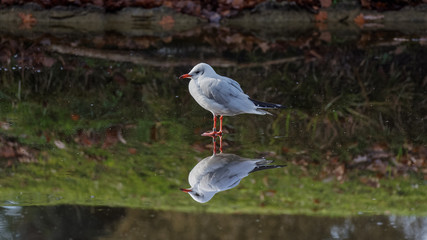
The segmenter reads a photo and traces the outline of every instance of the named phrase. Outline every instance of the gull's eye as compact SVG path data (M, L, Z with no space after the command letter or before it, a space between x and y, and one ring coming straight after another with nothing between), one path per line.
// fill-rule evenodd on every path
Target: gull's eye
M201 195L199 193L195 193L195 196L199 197Z
M201 71L196 71L195 74L199 74L200 72Z

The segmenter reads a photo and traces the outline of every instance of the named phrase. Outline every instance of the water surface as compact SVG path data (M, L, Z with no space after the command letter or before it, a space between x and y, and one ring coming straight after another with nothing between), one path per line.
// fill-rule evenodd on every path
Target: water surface
M283 27L277 28L235 27L202 25L183 31L153 32L138 28L133 32L109 32L86 34L63 31L52 34L27 30L1 31L0 106L0 179L2 207L0 211L1 237L7 239L187 239L270 239L274 238L317 239L426 239L427 160L425 118L426 106L427 53L424 28L413 26L405 30L376 27L313 25L307 28ZM225 118L224 152L251 159L264 157L288 167L254 173L243 179L237 187L217 194L209 203L200 204L178 189L188 187L187 175L198 161L212 155L212 141L199 135L211 127L211 115L196 104L187 91L187 81L177 79L199 62L208 62L220 74L235 78L251 98L287 105L288 109L273 112L272 116L241 115Z

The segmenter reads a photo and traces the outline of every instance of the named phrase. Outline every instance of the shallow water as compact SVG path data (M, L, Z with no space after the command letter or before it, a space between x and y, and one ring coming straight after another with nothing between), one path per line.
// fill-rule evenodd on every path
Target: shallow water
M67 31L54 34L21 30L15 32L2 32L0 98L1 182L0 237L6 239L265 239L279 238L302 239L427 239L427 227L425 196L427 175L425 113L427 109L425 87L427 79L426 38L422 26L399 30L351 26L319 26L314 24L309 28L255 28L215 26L200 26L184 31L150 32L139 29L134 34L110 32L89 35ZM237 187L217 194L208 203L200 204L178 190L189 186L186 176L198 161L212 155L212 141L199 135L211 127L211 115L194 102L187 90L187 83L177 77L188 72L195 63L208 62L221 74L235 78L251 98L287 105L288 109L273 112L272 116L243 115L225 118L224 152L251 159L267 158L288 167L251 173Z
M309 239L375 239L379 238L388 239L427 239L427 218L388 216L359 216L343 218L339 217L315 217L296 215L283 215L273 216L234 214L233 215L193 213L168 212L127 208L73 206L63 205L62 206L32 207L22 207L12 206L0 208L0 226L2 239L142 239L270 239L274 238Z

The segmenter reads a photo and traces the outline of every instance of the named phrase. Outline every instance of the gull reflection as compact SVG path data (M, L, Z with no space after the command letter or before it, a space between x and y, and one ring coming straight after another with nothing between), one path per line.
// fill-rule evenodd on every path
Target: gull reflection
M252 159L244 158L234 154L229 154L222 153L218 154L214 154L202 160L190 171L188 179L191 186L191 188L181 189L183 192L187 192L195 201L202 203L208 202L216 193L236 187L244 177L248 176L251 173L262 170L284 167L286 165L270 165L273 160L267 160L262 158L258 159Z

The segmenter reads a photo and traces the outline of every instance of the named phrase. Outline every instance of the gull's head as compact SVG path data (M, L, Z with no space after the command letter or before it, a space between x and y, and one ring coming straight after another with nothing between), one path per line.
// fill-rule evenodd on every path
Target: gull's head
M213 68L209 65L205 63L200 63L193 67L193 68L188 74L184 74L180 76L180 79L186 78L197 79L201 76L215 76L216 74L216 73Z
M200 203L205 203L209 201L214 196L216 192L204 192L198 191L192 188L187 188L189 189L181 189L181 191L188 193L194 200Z

